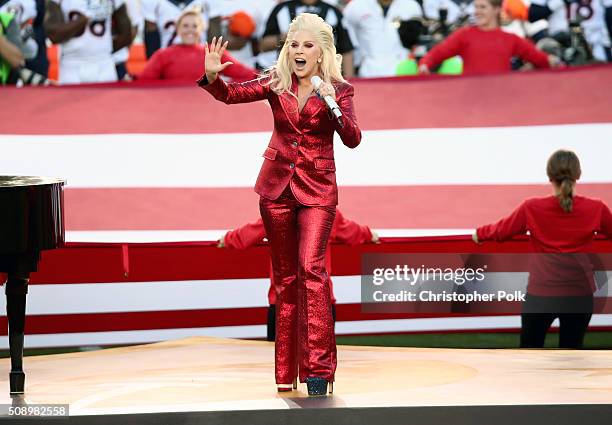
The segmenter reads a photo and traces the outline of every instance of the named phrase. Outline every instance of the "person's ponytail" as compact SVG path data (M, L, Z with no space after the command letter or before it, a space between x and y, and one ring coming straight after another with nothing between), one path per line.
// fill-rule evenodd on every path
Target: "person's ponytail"
M547 174L550 181L558 186L559 190L558 198L561 208L566 212L571 212L573 208L574 186L576 181L580 178L581 170L579 159L574 152L566 150L558 150L552 154L547 163Z
M560 205L565 212L571 212L573 207L573 183L570 179L566 178L562 180L560 186L560 190L559 199Z

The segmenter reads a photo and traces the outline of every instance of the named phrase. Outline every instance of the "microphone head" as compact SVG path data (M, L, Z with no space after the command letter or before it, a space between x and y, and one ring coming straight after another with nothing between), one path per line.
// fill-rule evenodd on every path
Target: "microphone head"
M311 77L311 83L315 89L316 90L318 90L319 87L322 82L323 82L321 78L320 77L315 75L316 76Z

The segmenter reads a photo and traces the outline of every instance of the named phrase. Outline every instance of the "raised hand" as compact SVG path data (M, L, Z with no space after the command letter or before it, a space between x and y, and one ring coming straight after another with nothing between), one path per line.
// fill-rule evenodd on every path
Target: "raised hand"
M205 73L210 84L217 78L218 73L223 71L227 67L233 64L232 62L221 63L221 58L227 46L228 42L223 43L223 37L214 37L209 45L205 43Z

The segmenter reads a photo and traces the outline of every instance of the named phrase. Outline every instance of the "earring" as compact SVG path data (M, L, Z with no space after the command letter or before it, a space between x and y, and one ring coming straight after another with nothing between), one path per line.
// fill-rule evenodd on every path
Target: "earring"
M317 62L320 63L322 62L322 59L320 58L318 58Z

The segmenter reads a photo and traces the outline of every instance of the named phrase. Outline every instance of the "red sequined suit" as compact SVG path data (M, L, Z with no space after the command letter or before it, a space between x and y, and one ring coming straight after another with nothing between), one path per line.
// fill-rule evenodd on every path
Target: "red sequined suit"
M277 339L275 353L275 374L277 384L290 384L298 374L302 383L309 377L321 377L333 383L336 366L336 347L331 308L331 294L325 262L327 244L334 220L337 197L333 143L334 132L338 132L343 143L352 149L361 142L361 133L357 125L353 105L353 87L347 83L335 83L337 102L342 112L342 127L331 117L324 102L316 96L310 96L300 113L297 98L289 94L276 95L264 81L256 80L243 83L227 84L219 78L209 85L205 76L197 83L219 100L228 104L268 100L274 116L274 129L268 146L263 155L265 159L254 189L260 196L260 211L269 241L277 292ZM297 96L297 78L293 74L291 91Z
M333 243L351 245L355 245L368 243L372 241L372 234L370 228L347 218L341 213L340 209L336 209L336 214L328 244ZM243 250L261 243L266 236L264 225L261 218L254 222L245 224L235 229L228 231L224 237L224 246L229 249ZM270 267L270 286L268 292L268 301L270 305L276 304L276 293L272 267ZM329 246L326 251L326 269L329 275L331 275L331 251ZM330 285L332 303L336 302L333 289L333 282L330 277L329 285Z

